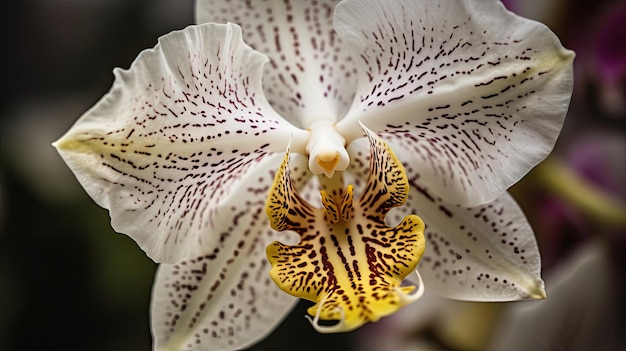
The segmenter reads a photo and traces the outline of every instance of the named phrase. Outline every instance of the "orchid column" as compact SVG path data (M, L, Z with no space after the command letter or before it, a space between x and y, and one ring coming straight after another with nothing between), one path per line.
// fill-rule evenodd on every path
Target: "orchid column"
M321 331L347 331L391 313L420 296L424 287L445 296L466 300L501 301L545 297L538 252L532 231L520 209L505 191L550 153L561 128L572 92L572 55L544 25L515 16L496 1L347 0L343 1L199 1L197 11L199 24L164 36L155 48L142 52L128 70L115 70L116 80L110 92L88 112L55 145L91 197L110 212L114 230L130 235L151 258L162 263L155 282L152 316L156 349L212 350L241 348L253 344L274 328L297 300L284 292L316 302L309 311L314 326ZM334 327L320 327L319 319L338 320ZM413 276L415 286L400 284Z

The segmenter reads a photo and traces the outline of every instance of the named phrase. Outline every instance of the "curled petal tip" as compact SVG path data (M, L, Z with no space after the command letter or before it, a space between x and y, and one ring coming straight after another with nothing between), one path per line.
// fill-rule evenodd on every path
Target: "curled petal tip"
M526 280L526 284L524 284L526 293L520 298L526 300L542 300L547 298L547 294L545 289L545 285L544 281L539 278L531 280Z
M89 146L79 140L63 137L58 140L52 143L52 146L56 148L59 151L79 151L84 150L84 152L89 152L90 148Z
M527 297L527 299L538 300L542 300L547 298L547 294L545 288L542 286L537 286L536 289L529 291L529 293Z
M417 277L418 282L417 286L415 290L409 293L404 293L401 288L398 288L398 292L400 299L402 305L407 305L420 299L424 294L425 290L425 286L422 278L417 268L414 272Z
M306 314L305 317L310 323L315 330L320 333L335 333L348 331L352 328L349 329L346 323L346 316L344 310L340 307L336 307L335 310L340 314L340 318L337 324L329 326L323 326L319 324L320 314L323 309L323 306L328 296L327 294L320 302L314 317L312 318Z
M59 150L63 150L72 149L71 144L75 141L71 140L68 140L67 136L62 136L62 137L55 141L50 144L56 149Z

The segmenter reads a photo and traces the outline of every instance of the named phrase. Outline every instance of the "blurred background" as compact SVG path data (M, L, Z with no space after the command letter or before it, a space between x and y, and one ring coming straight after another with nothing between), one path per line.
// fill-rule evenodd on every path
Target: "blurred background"
M92 202L50 144L60 136L111 87L113 67L127 68L141 50L154 46L159 36L193 23L193 0L22 0L0 13L5 34L0 102L0 350L150 350L149 311L150 290L156 266L128 237L112 232L107 213ZM626 265L626 0L507 0L505 5L519 14L542 21L558 34L566 47L576 51L574 96L563 132L553 155L511 190L534 226L540 248L549 299L505 304L460 303L429 296L402 312L350 334L318 336L303 318L306 304L301 304L275 332L250 350L306 350L528 350L621 350L626 339L626 309L624 280Z

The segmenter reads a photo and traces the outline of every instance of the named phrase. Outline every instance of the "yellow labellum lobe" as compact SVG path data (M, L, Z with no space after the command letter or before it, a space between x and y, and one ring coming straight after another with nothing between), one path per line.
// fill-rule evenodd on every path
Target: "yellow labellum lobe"
M314 318L311 323L320 332L341 332L353 330L368 322L374 322L397 311L401 307L418 299L423 291L423 286L401 286L402 281L414 271L425 250L424 222L417 215L408 215L397 227L389 227L383 222L389 210L404 203L408 195L408 181L404 168L384 141L364 127L370 144L370 177L359 199L354 202L354 188L350 185L343 189L339 172L325 184L326 189L321 192L323 208L315 208L298 196L289 174L289 149L275 178L266 206L271 225L276 231L292 230L300 235L300 243L290 246L275 242L267 246L267 256L272 266L270 274L275 283L287 293L315 302L308 312ZM339 321L334 326L324 326L318 325L319 319Z

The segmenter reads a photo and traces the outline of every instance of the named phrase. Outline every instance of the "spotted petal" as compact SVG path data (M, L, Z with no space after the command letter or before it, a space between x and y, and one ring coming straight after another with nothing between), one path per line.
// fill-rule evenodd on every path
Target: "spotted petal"
M198 256L218 243L219 238L213 235L232 225L233 217L230 208L223 206L237 187L241 186L241 178L277 150L283 150L292 135L296 141L306 139L306 132L296 129L275 113L264 97L261 88L261 72L267 58L244 44L239 26L206 24L171 33L161 38L156 48L142 52L128 71L114 70L115 82L111 90L69 130L55 145L90 196L101 206L110 210L113 228L132 237L156 261L173 262Z
M420 263L419 270L430 292L443 296L462 300L479 301L504 301L545 298L544 283L540 276L540 255L533 232L520 208L509 194L505 193L493 202L473 208L463 208L448 204L432 194L428 189L417 184L413 184L410 194L406 211L419 211L427 224L425 233L428 249Z
M353 330L370 321L375 321L396 311L401 307L420 297L424 287L401 286L403 279L413 272L424 251L423 222L417 215L407 215L396 227L389 227L384 222L385 216L391 208L401 205L408 197L408 182L404 169L392 152L380 138L366 129L372 153L370 169L371 174L362 194L355 202L351 184L343 190L337 176L327 182L322 193L322 208L314 208L296 193L288 165L289 153L284 158L267 201L267 211L272 227L278 231L293 230L301 236L298 245L286 245L276 241L267 247L267 257L272 265L271 276L278 286L290 294L316 302L308 311L311 316L315 316L311 323L317 330L323 332L339 332ZM321 326L317 323L321 320L339 320L338 324L331 326Z
M236 206L232 225L215 234L219 239L218 244L204 255L175 264L163 264L159 267L153 292L151 318L156 350L232 350L244 348L259 340L276 327L297 300L281 291L269 277L270 266L265 256L265 245L275 240L289 242L289 238L270 229L263 209L268 188L273 179L274 168L262 167L256 169L254 174L248 174L244 180L248 186L239 190L225 206ZM276 153L273 157L278 161L283 156ZM237 206L244 201L245 207Z
M554 34L542 24L521 18L509 12L496 0L444 1L406 0L345 0L335 10L335 26L340 37L358 59L358 86L355 100L347 116L336 127L349 141L360 136L356 127L359 120L389 140L404 164L413 164L422 176L421 181L448 202L471 206L487 203L495 199L539 162L550 152L560 131L572 92L572 67L573 53L563 48Z
M245 0L197 0L196 16L198 23L211 22L232 22L241 24L245 41L254 48L267 55L271 60L264 73L264 89L273 107L296 125L308 127L315 121L322 119L335 121L346 112L354 96L356 77L356 68L349 53L345 50L333 27L333 13L337 0L300 1Z

